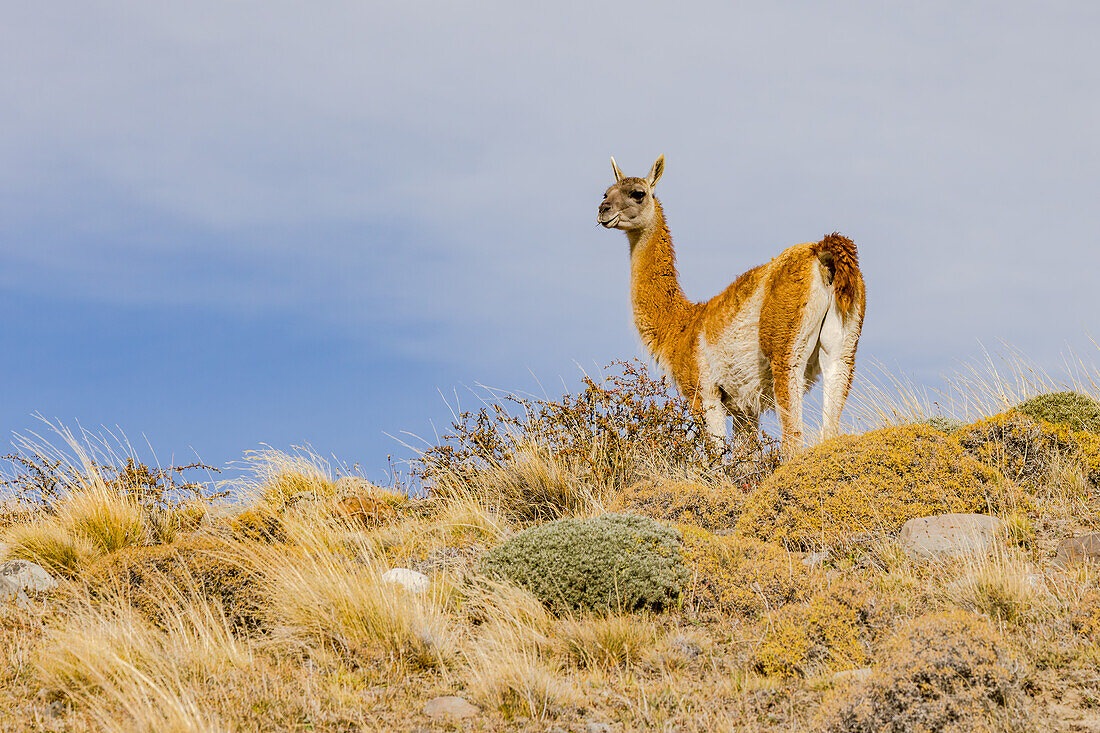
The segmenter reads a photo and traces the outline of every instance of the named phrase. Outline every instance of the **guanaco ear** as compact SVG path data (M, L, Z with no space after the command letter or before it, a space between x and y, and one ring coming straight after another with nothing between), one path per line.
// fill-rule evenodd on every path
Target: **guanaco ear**
M611 161L613 172L615 179L616 183L621 181L624 177L624 176L620 169L619 169L613 156L612 155Z
M652 189L663 174L664 166L664 157L662 153L654 163L647 178L647 184Z

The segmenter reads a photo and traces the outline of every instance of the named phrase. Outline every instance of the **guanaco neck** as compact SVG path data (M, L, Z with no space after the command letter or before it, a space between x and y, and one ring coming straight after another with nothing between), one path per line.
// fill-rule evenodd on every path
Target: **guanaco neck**
M652 222L647 228L628 232L631 257L631 289L634 318L643 342L658 359L671 367L677 382L686 388L685 381L694 381L693 355L695 350L695 331L698 327L697 315L701 307L687 299L679 283L675 262L675 252L660 202L654 198L655 214ZM686 369L690 369L691 374L681 373Z

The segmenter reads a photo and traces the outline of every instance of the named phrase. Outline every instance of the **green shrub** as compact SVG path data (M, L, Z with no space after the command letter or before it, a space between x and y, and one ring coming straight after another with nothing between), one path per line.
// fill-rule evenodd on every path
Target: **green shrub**
M1020 686L1019 666L1004 649L1005 641L986 620L962 611L919 618L911 627L896 634L887 644L882 660L867 683L842 690L826 709L824 729L834 733L865 733L921 731L948 731L959 733L974 731L1036 730L1024 707L1026 698Z
M1015 409L1037 421L1041 420L1055 425L1059 425L1075 431L1083 430L1093 432L1100 432L1100 403L1088 396L1072 391L1041 394L1017 405Z
M744 503L737 530L762 539L808 547L828 545L848 541L861 535L895 533L907 519L951 512L986 512L994 496L994 473L965 452L953 438L924 425L905 425L831 439L789 460L748 496Z
M921 420L917 423L925 425L945 434L951 434L955 432L966 424L962 421L945 417L941 415L936 415Z
M490 577L507 580L528 590L551 609L559 613L579 610L614 611L662 610L676 603L689 577L681 557L681 539L679 531L638 516L609 514L585 520L562 519L532 528L517 534L489 552L481 561L481 571Z

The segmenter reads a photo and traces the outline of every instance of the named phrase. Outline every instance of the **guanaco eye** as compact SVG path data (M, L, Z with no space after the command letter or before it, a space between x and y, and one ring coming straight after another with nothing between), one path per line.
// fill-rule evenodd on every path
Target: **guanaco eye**
M646 193L643 191L633 191L630 195L633 199L637 201L641 201L645 199Z

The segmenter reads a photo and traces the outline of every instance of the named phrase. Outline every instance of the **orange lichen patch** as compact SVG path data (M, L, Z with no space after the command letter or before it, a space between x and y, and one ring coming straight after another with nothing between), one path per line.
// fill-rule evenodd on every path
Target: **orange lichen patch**
M690 590L685 593L686 602L700 612L715 612L725 615L756 615L768 609L775 609L801 598L808 573L802 563L780 546L735 536L719 537L699 528L681 525L683 559L691 574Z
M907 519L944 513L988 511L1003 500L994 484L995 474L963 450L958 443L926 425L906 425L835 438L789 460L747 497L738 525L740 533L804 547L826 546L867 533L895 533Z
M398 517L397 511L393 505L370 496L357 495L343 498L335 506L335 515L346 521L359 524L365 527L377 527Z
M611 511L634 513L676 524L690 525L713 531L731 529L735 526L745 494L731 486L715 486L693 481L681 480L655 480L650 479L633 483L612 500Z
M823 671L836 671L858 667L869 661L861 638L867 631L868 608L871 604L869 595L863 587L853 583L841 583L801 604L787 606L769 616L769 625L764 640L754 653L754 669L762 674L792 677Z

